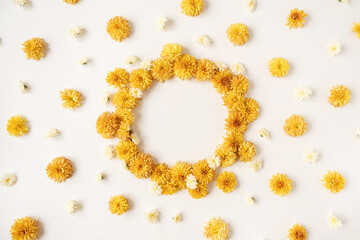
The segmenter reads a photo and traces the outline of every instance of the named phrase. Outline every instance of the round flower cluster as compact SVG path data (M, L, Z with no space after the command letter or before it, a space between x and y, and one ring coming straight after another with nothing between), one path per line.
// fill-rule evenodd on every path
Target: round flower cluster
M191 197L198 199L206 196L208 192L207 186L214 178L216 168L231 166L238 158L240 162L249 162L254 158L256 151L254 144L244 140L243 134L247 130L248 124L255 120L259 114L259 104L254 100L244 96L248 89L249 82L243 75L233 75L229 69L222 70L218 68L215 63L207 59L199 59L187 54L183 54L183 47L178 44L171 43L164 45L160 58L154 60L148 70L142 68L136 69L129 73L125 70L118 68L108 73L106 80L109 85L118 89L112 100L115 107L115 112L103 112L98 118L96 124L97 131L103 138L110 139L116 137L120 140L116 147L117 157L123 161L125 167L137 178L150 178L156 185L157 192L167 195L171 195L182 189L187 189ZM142 152L137 145L138 141L134 138L134 134L131 128L134 118L132 111L140 102L143 91L147 90L156 81L162 83L175 77L185 80L194 78L198 81L211 81L217 92L222 95L224 103L228 110L225 126L226 134L223 139L223 143L217 146L213 156L207 159L203 159L193 164L182 162L176 162L171 168L165 163L156 164L150 155ZM223 190L228 193L237 185L231 181L231 186Z

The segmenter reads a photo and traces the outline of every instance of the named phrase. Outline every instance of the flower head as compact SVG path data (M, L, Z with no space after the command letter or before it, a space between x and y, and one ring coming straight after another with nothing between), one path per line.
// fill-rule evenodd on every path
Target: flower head
M153 81L153 79L150 73L150 72L140 68L141 69L137 69L131 72L130 77L130 87L133 88L137 88L143 90L144 90L148 89L151 85Z
M64 182L73 175L73 168L72 164L70 160L64 157L57 157L52 160L52 162L48 164L47 169L46 167L47 176L55 182L58 183Z
M66 204L66 212L69 214L73 214L80 208L80 204L77 201L73 200L68 200Z
M287 19L286 27L287 26L290 28L288 29L295 28L301 28L303 27L305 22L305 18L307 15L304 11L304 10L299 11L297 8L294 8L290 13Z
M183 49L182 45L173 43L168 43L164 45L162 50L161 53L161 57L171 62L177 61L182 55Z
M60 133L60 131L56 128L51 128L46 132L45 137L50 138L58 136Z
M360 22L356 22L358 23L354 23L352 29L353 32L356 33L357 36L360 40Z
M245 5L245 6L249 12L253 12L254 11L256 7L256 2L257 4L256 0L246 0Z
M170 171L167 165L168 164L162 163L156 165L153 172L151 176L151 181L155 182L159 184L164 184L169 181L171 177L170 175Z
M8 186L6 187L13 186L17 181L17 176L14 174L10 173L8 174L3 174L0 178L0 185L3 186Z
M229 91L230 91L231 87L231 80L233 76L229 70L227 69L228 70L224 70L216 72L216 73L211 80L212 84L213 82L214 87L220 94L224 94Z
M188 174L190 175L187 175L186 180L186 188L191 189L196 189L198 184L197 181L196 177L192 174Z
M69 34L71 38L75 38L79 37L82 31L82 28L79 26L73 26L73 27L69 29Z
M328 102L333 106L336 108L339 107L341 107L349 103L351 97L351 93L350 89L342 85L334 85L330 91L330 94L328 98Z
M140 178L146 178L150 177L154 169L155 165L150 155L149 154L145 154L141 152L140 152L131 159L129 163L129 167L131 172L135 177Z
M114 195L116 196L112 196L109 200L109 209L112 214L121 215L127 212L129 208L129 204L128 200L124 197L120 195Z
M232 63L231 69L232 73L236 75L245 75L246 71L246 69L244 65L241 63L237 62L233 64Z
M140 63L140 67L145 70L149 71L151 70L152 60L150 59L146 59L144 60Z
M117 145L116 147L117 157L124 160L128 163L131 159L135 157L135 155L139 153L139 151L137 145L130 140L125 140L127 141L120 141Z
M157 58L152 64L150 70L151 68L151 73L154 79L155 79L162 83L172 78L174 74L173 71L173 64L169 61L163 58Z
M231 24L228 28L226 32L227 33L227 37L231 43L235 46L239 46L243 45L248 41L249 37L249 32L247 26L243 24L239 23L234 23L236 24Z
M22 7L28 4L29 1L27 0L14 0L13 4L14 2L14 4L19 6Z
M199 199L205 197L208 193L207 185L204 183L199 183L196 188L192 189L188 189L188 191L190 196L195 199Z
M193 172L195 179L196 179L200 182L202 182L206 184L209 184L212 180L215 174L215 172L213 168L211 168L207 161L207 160L203 159L205 160L201 160L194 164L193 165Z
M156 26L159 31L165 31L166 29L166 22L168 21L167 17L163 15L164 16L159 16L156 21Z
M60 97L62 101L62 105L65 109L72 110L76 108L81 106L82 102L82 96L80 92L76 90L72 89L65 89L62 91L60 91Z
M182 216L181 212L177 212L173 217L172 220L173 218L174 223L178 224L179 223L182 221Z
M227 65L222 61L216 61L215 64L217 68L217 70L222 71L227 70L229 69Z
M118 16L114 16L116 17L111 18L107 23L106 29L111 38L116 41L120 42L122 41L130 36L130 31L131 31L129 23L127 19L123 17Z
M160 218L160 212L156 209L152 209L154 210L151 210L147 212L145 212L145 216L148 222L153 224L158 222Z
M107 139L114 138L120 126L120 118L116 113L110 112L103 112L98 118L96 124L96 129L99 135L100 134L103 138Z
M187 177L191 172L191 164L184 162L178 162L174 164L170 170L171 177L171 181L175 184L179 186L180 189L185 189L186 187L186 181Z
M230 230L228 225L225 221L218 217L214 218L211 218L205 225L203 231L204 236L208 239L211 240L226 240L229 238L229 234Z
M255 202L253 197L249 195L246 195L245 198L245 202L248 204L246 205L253 206Z
M46 53L46 49L47 45L45 41L43 39L35 37L25 41L22 45L23 45L23 48L22 49L25 54L27 59L30 59L39 60L43 57L44 57Z
M216 181L216 186L225 193L229 193L233 191L236 187L237 186L237 182L235 174L231 172L225 171L220 174L219 175Z
M281 57L277 57L272 59L268 62L268 68L270 72L271 76L276 77L284 77L287 75L290 68L290 66L287 60Z
M18 87L20 92L24 94L25 93L28 91L29 87L30 86L26 85L28 84L22 81L19 81Z
M287 236L289 240L305 240L307 237L307 232L304 226L297 224L296 223L293 227L288 230L288 236Z
M157 183L156 182L152 182L150 185L149 190L152 194L156 196L160 196L162 194L162 190L161 186Z
M82 57L78 62L78 64L83 65L84 65L88 64L89 60L90 59L86 57Z
M256 152L255 145L252 143L248 141L244 141L239 147L238 154L239 156L239 160L242 162L248 162L252 160L256 154Z
M292 189L293 188L292 183L292 181L284 174L277 173L277 174L272 176L272 177L269 181L269 187L272 192L277 195L282 197L287 196Z
M345 186L346 179L338 172L336 171L330 171L328 170L321 180L323 186L329 190L332 192L330 193L337 193L341 191Z
M27 135L29 131L28 122L28 120L24 117L18 114L9 118L7 124L7 131L10 136L18 137L21 136Z
M35 240L38 238L39 230L39 222L33 218L28 216L22 218L16 219L12 226L10 231L11 237L12 240Z
M229 147L222 144L223 145L218 145L218 146L215 151L215 156L220 159L220 166L222 167L226 167L230 166L235 163L235 162L237 158L237 154L230 148Z
M74 5L74 4L78 3L79 0L64 0L62 1L68 4Z
M112 145L108 145L104 147L104 149L103 153L105 158L107 159L111 159L115 157L115 147Z
M101 172L99 172L96 176L96 180L97 182L101 182L105 177L105 175Z
M333 57L337 55L341 52L341 47L342 47L340 43L336 41L333 41L329 43L328 44L326 48L327 54L332 57Z
M260 137L266 139L264 140L268 140L270 137L270 133L267 129L263 128L259 128L261 129L257 129L259 130L257 131Z
M195 79L198 81L204 81L212 79L212 78L215 74L217 66L211 61L207 59L201 59L197 61L197 66L195 75Z
M303 154L303 157L304 161L312 164L316 163L319 157L319 153L312 149L308 149L310 150L306 150Z
M215 155L211 155L213 156L208 157L206 160L208 164L211 169L216 170L219 166L220 168L221 161L220 157Z
M182 13L188 16L193 17L198 15L202 12L204 5L204 1L202 0L182 0L180 4L181 8L181 13Z
M262 160L260 159L255 159L249 163L249 167L255 172L261 169L263 164Z
M196 71L196 62L197 64L196 58L187 54L184 54L179 60L174 63L174 72L175 76L183 80L188 80L194 76Z
M335 229L343 227L342 221L334 215L335 214L330 213L327 218L327 222L328 224L331 228L335 228Z
M201 34L196 36L194 41L196 41L194 42L200 45L200 46L205 47L209 46L211 42L210 38L206 35L205 34Z
M128 56L125 60L125 64L129 65L133 65L134 64L139 60L137 56L133 55Z
M305 87L298 87L300 88L295 89L294 94L295 99L299 100L297 101L302 101L308 99L311 94L312 96L312 92L309 88Z
M106 82L110 85L108 86L113 86L116 88L121 88L127 85L129 82L130 75L129 74L125 69L121 68L115 68L115 70L113 71L108 72L106 79Z
M302 136L307 130L307 123L303 117L299 115L294 114L285 120L284 129L285 133L289 136L294 137Z

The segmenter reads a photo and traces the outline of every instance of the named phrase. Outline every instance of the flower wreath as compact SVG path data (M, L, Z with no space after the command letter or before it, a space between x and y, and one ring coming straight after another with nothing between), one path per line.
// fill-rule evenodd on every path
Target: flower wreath
M108 139L116 137L120 140L116 147L117 157L123 161L127 169L137 178L150 178L163 195L171 195L182 189L187 189L192 197L198 199L206 196L208 192L207 186L214 178L216 168L230 166L238 159L242 162L247 162L252 160L256 153L254 144L248 141L244 141L243 135L247 128L248 124L255 120L259 114L259 105L254 99L244 97L249 84L246 78L241 75L234 75L227 69L220 68L214 63L207 59L197 59L190 55L183 53L183 47L179 44L169 43L164 46L160 57L154 60L149 66L134 70L129 74L125 69L117 68L113 71L109 72L106 78L107 83L117 89L112 100L115 107L115 112L104 112L98 118L96 124L97 132L104 138ZM176 162L171 168L165 163L155 163L150 155L142 152L138 147L137 142L131 127L134 120L132 111L140 102L143 91L148 90L155 80L162 83L175 77L185 80L194 78L198 81L211 81L217 92L221 93L224 104L228 110L228 115L225 126L226 134L223 138L223 143L217 146L213 156L199 161L193 164L182 162Z

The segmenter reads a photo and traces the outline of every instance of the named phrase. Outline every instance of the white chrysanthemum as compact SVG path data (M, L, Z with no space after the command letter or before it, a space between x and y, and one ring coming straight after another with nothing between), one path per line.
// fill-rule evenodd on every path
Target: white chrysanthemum
M249 12L253 12L254 11L256 7L256 2L257 4L256 0L246 0L245 5L245 6Z
M304 161L309 163L313 164L317 161L319 157L319 153L312 149L311 149L304 151L303 156Z
M45 137L49 138L58 136L60 132L57 128L51 128L46 132Z
M341 228L343 225L341 220L331 213L330 213L327 218L328 225L332 228L338 229L336 228Z
M73 26L73 27L69 29L69 35L71 38L75 38L79 37L82 31L82 28L79 26Z
M140 65L141 68L147 70L148 72L151 68L152 60L150 59L146 59L142 61Z
M157 223L159 221L160 213L157 209L152 209L154 210L151 210L145 213L145 216L148 222L151 223Z
M182 216L181 212L177 212L173 217L174 218L172 218L175 224L177 224L181 222L182 220Z
M270 138L270 134L268 130L265 128L259 128L261 129L257 129L259 130L257 131L260 137L266 139L264 140L268 140Z
M99 172L96 176L96 180L97 182L101 182L104 178L104 174L101 172Z
M24 82L23 81L19 81L18 87L20 92L24 94L26 93L28 89L28 85Z
M255 159L249 163L249 167L255 172L261 169L263 164L262 160L260 159Z
M254 205L255 202L253 197L249 195L246 195L245 197L245 201L247 205L251 206Z
M107 145L109 146L105 146L104 149L104 157L107 159L111 159L115 157L115 147L112 145Z
M86 65L88 63L89 59L86 57L82 57L78 62L78 64L82 65Z
M296 89L295 90L293 96L294 94L294 98L300 101L302 101L308 99L309 97L312 93L312 91L307 87L303 87L305 86L301 87L300 87Z
M102 104L105 105L109 103L111 99L112 94L111 93L106 91L107 92L102 93L101 97L100 99Z
M129 56L125 59L125 64L129 65L133 65L134 64L138 61L138 57L133 55Z
M0 185L3 186L13 186L17 181L17 176L15 174L9 173L7 174L3 174L0 179Z
M155 182L151 182L149 189L150 193L156 196L160 196L162 194L162 190L161 186L157 183Z
M229 69L228 68L228 67L224 62L220 61L216 61L215 64L219 71L220 70L221 71Z
M197 35L194 40L195 42L196 43L203 47L205 47L209 46L211 42L210 38L207 35L203 34L199 34L201 35Z
M168 20L166 16L159 16L156 21L156 26L159 31L166 31L166 23Z
M359 140L360 138L360 129L359 127L356 131L356 136Z
M133 132L132 134L131 132L131 138L133 142L137 145L140 144L141 141L137 134Z
M14 0L13 2L14 4L19 6L22 7L26 5L26 3L27 5L29 1L27 0Z
M241 63L237 62L237 63L232 64L231 69L232 73L236 75L245 75L246 71L246 70L245 66Z
M332 57L333 57L337 55L341 52L341 45L340 43L336 41L334 41L330 42L327 46L327 54Z
M130 93L133 97L137 98L141 98L143 93L144 92L140 89L136 88L130 88Z
M79 203L77 201L73 200L68 200L66 204L66 212L69 214L74 214L76 210L80 209L79 208Z
M216 169L216 168L220 167L221 161L220 157L218 156L213 155L209 157L206 160L210 168L214 169L215 171Z
M120 158L120 163L123 168L124 169L128 171L129 171L129 167L125 160L121 159Z
M189 189L196 189L197 187L197 181L194 175L193 174L189 174L186 179L186 187Z

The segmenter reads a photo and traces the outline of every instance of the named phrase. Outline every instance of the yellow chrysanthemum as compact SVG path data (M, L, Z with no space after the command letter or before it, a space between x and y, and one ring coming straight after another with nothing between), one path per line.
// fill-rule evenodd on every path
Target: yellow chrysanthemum
M106 29L111 38L116 41L120 42L129 37L130 35L130 31L131 31L129 23L126 18L118 16L114 16L116 17L111 18L107 23Z
M12 240L33 240L38 239L39 229L39 222L33 218L28 216L22 218L16 219L11 227L10 231L11 237Z
M287 238L290 240L305 240L307 237L307 232L304 226L297 224L296 223L293 227L288 230L288 234Z
M244 76L240 75L235 75L231 80L231 89L235 91L238 94L245 94L247 91L249 86L249 82L248 81Z
M277 174L272 176L272 177L269 181L269 187L272 192L277 195L283 197L288 195L292 189L293 188L292 183L292 181L284 174L277 173Z
M179 186L175 183L169 181L163 184L160 184L162 190L162 194L165 195L171 195L175 193L179 190Z
M121 215L127 212L129 208L129 204L128 200L124 197L120 195L114 195L116 196L112 196L109 200L109 209L112 214Z
M211 80L215 88L220 94L224 94L229 91L231 90L231 80L233 76L231 72L227 69L225 70L219 71L215 74Z
M72 164L70 160L64 157L57 157L53 159L51 163L49 163L46 169L46 170L48 177L57 183L60 183L65 181L72 176L73 172L73 168Z
M223 144L234 152L238 155L239 146L240 146L243 141L243 134L239 133L235 131L227 131L225 136L223 138L224 140Z
M188 16L193 17L198 15L202 12L204 5L204 1L202 0L182 0L180 4L181 8L182 11L180 12Z
M131 110L136 107L138 103L138 99L137 99L130 93L129 88L125 87L116 92L113 97L112 100L112 102L117 110L119 111L124 110Z
M186 180L187 176L191 173L191 168L192 168L191 164L184 162L178 162L174 164L170 170L171 178L172 183L179 186L180 189L185 189L186 187Z
M63 0L63 2L74 5L75 4L79 2L79 0Z
M294 114L285 120L284 129L285 133L289 136L294 137L302 136L307 130L307 123L303 117L299 115Z
M215 74L217 69L215 64L211 61L207 59L201 59L197 61L197 66L195 75L195 79L198 81L202 81L211 80Z
M21 136L27 135L29 131L28 122L28 120L24 117L18 114L14 116L13 116L8 119L7 126L7 131L10 136L18 137Z
M246 121L248 122L252 122L257 119L257 118L259 115L259 106L258 102L251 98L246 98L244 102L245 104L245 109Z
M334 85L330 91L330 95L328 98L328 102L333 106L337 108L337 107L341 107L349 103L351 96L351 90L346 87L342 85Z
M43 57L44 57L46 53L46 49L47 45L45 41L43 39L35 37L25 41L22 45L23 45L23 48L22 49L25 54L27 59L30 59L39 60Z
M128 141L120 141L116 146L117 157L120 159L124 160L128 163L129 163L131 159L135 157L139 152L137 145L132 141L130 140L126 140Z
M252 160L256 154L256 152L255 145L252 143L248 141L244 141L239 147L238 153L239 155L239 160L243 162L248 162Z
M152 62L151 69L151 73L154 79L155 79L162 83L167 80L171 79L173 76L174 75L173 70L173 65L170 61L166 60L163 58L159 58Z
M229 146L227 146L223 144L218 146L215 151L215 155L219 157L221 161L221 167L226 167L230 166L235 163L237 156L233 149Z
M60 97L62 101L62 105L65 109L72 110L76 108L81 106L82 102L82 97L80 92L76 90L72 89L65 89L62 91L60 91Z
M114 138L120 126L120 118L117 114L110 112L103 112L98 118L96 124L96 129L99 135L100 134L103 138L107 139Z
M129 167L131 172L135 177L140 178L146 178L150 177L154 169L154 165L155 165L150 155L149 154L145 154L141 152L140 152L131 159L129 163Z
M287 26L290 28L288 29L295 28L301 28L304 26L305 18L307 15L304 11L304 10L299 11L297 8L294 8L290 13L287 19L286 27Z
M231 90L227 92L226 92L222 98L223 100L224 105L230 110L232 111L241 112L239 113L245 115L245 109L246 111L245 105L244 98L243 94L238 93L236 90Z
M225 171L218 175L216 182L216 186L225 193L229 193L233 191L236 187L237 186L237 182L235 174L231 172Z
M175 76L183 80L187 80L191 78L195 75L196 69L196 58L187 54L184 54L179 60L174 63L174 72Z
M210 168L208 162L204 159L205 160L201 160L194 164L193 165L193 174L199 183L203 183L207 184L211 182L215 174L215 173L214 169Z
M249 38L249 32L247 26L243 24L239 23L234 23L236 24L231 24L228 28L226 32L229 40L233 45L238 46L244 45L248 40Z
M204 183L198 183L196 188L194 189L188 189L189 194L192 198L197 199L203 198L204 197L208 194L207 185Z
M268 62L268 68L270 72L271 76L278 77L283 77L287 75L290 68L290 66L287 60L281 57L277 57L272 59Z
M227 240L229 237L229 231L230 233L229 227L225 221L217 217L218 218L212 218L208 221L204 227L203 231L204 237L205 237L210 240Z
M171 177L169 169L167 164L163 163L159 164L158 164L154 167L154 171L153 171L151 176L151 180L159 184L164 184L169 181Z
M328 171L323 177L323 178L321 181L323 186L329 190L333 193L337 193L341 191L345 186L345 179L339 172L333 171Z
M246 131L247 127L247 122L245 118L245 115L243 114L239 111L229 111L228 116L225 120L225 129L231 131L235 131L239 133L243 133Z
M169 43L164 45L162 50L161 53L161 57L171 62L173 62L179 60L182 55L183 49L182 45L173 43Z
M133 88L144 90L148 89L151 85L153 81L153 79L149 71L148 71L144 69L137 69L133 71L132 71L130 75L130 86Z
M357 36L360 40L360 22L356 23L354 23L352 29L353 32L356 33Z
M125 69L121 68L115 68L115 70L111 71L107 74L106 81L109 85L109 86L113 86L116 88L121 88L125 86L129 83L129 79L130 75L129 74Z

